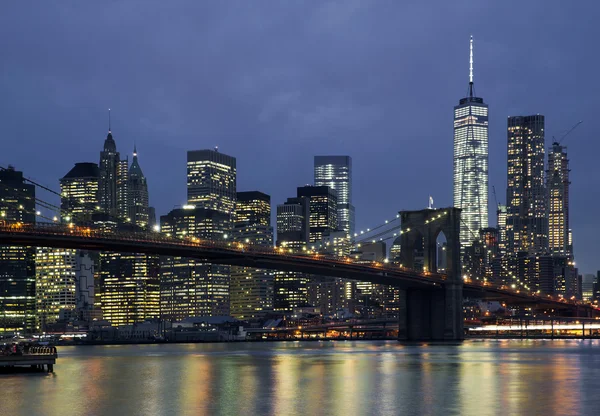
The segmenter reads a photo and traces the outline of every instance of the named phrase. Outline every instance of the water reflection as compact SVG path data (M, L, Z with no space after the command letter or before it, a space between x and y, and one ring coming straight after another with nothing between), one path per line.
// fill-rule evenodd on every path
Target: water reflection
M0 375L1 415L169 415L173 414L278 415L433 414L485 415L490 414L596 414L600 402L594 386L600 370L599 342L594 341L554 341L468 342L460 346L404 346L395 342L335 342L165 345L61 348L55 374Z

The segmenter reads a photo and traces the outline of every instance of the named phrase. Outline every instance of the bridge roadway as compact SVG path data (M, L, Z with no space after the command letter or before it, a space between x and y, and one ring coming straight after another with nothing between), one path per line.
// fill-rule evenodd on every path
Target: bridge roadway
M159 233L137 232L114 232L75 226L52 224L5 224L0 225L0 245L31 246L79 249L95 251L131 252L159 255L186 257L219 264L285 271L301 272L319 276L334 277L393 286L402 289L428 289L443 288L446 277L442 274L430 273L421 273L390 264L374 262L367 264L354 262L349 257L343 258L310 253L305 255L290 252L280 248L268 248L226 241L219 242L194 238L180 239L169 237ZM591 316L591 307L580 303L563 301L547 296L535 295L508 288L499 288L487 283L465 282L463 288L465 296L485 299L505 301L514 304L526 304L543 308L584 310L584 316Z

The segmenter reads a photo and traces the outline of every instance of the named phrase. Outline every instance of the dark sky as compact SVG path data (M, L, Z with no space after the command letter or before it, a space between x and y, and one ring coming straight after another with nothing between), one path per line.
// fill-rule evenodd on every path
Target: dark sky
M312 157L316 154L348 154L354 158L354 198L358 229L380 224L400 209L423 209L430 193L438 206L452 205L452 108L467 91L469 34L475 37L475 89L490 106L490 186L495 185L500 203L506 199L506 116L540 113L546 116L547 145L579 120L585 121L567 140L572 172L571 218L577 263L586 274L600 268L597 230L600 180L597 163L600 146L596 126L600 75L598 49L600 4L595 0L570 2L558 0L486 2L469 0L407 1L180 1L143 1L4 2L0 16L0 121L2 125L1 166L11 164L44 183L58 189L58 181L77 161L97 161L107 132L107 108L112 108L113 132L119 151L129 155L136 141L142 167L149 181L151 203L160 215L185 202L186 150L219 147L220 151L238 157L238 190L259 190L271 194L273 206L296 193L294 187L312 182ZM490 215L496 211L490 194Z

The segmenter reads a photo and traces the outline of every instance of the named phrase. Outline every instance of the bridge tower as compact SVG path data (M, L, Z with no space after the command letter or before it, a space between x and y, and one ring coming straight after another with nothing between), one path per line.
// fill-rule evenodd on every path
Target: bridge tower
M399 325L399 340L410 341L455 341L462 340L464 336L463 328L462 281L459 238L460 224L460 208L445 208L441 209L427 209L416 211L401 211L401 244L400 261L402 266L415 269L415 250L423 251L423 270L417 271L437 273L437 239L440 233L444 234L447 242L446 251L446 280L443 287L425 290L409 288L400 292Z

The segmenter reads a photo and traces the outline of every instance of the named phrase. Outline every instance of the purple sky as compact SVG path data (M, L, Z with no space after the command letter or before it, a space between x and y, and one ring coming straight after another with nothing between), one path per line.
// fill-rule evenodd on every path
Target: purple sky
M431 193L438 207L452 204L452 108L467 91L469 34L475 37L475 91L490 105L490 186L495 185L501 203L506 199L506 116L539 113L546 115L547 145L581 119L585 122L566 140L572 169L571 222L574 234L576 260L583 273L600 269L597 234L600 179L597 164L600 145L595 129L600 88L597 47L600 29L593 16L600 14L600 4L593 0L572 2L557 0L484 2L480 1L330 1L312 2L284 1L172 2L144 1L62 2L7 2L0 12L0 118L2 125L1 166L12 165L53 188L76 161L98 161L107 128L107 108L112 108L113 133L120 153L130 154L136 141L142 167L149 181L151 203L160 215L185 201L185 150L219 147L220 151L238 157L238 190L259 190L271 194L274 205L295 194L295 187L312 182L312 157L316 154L347 154L353 157L357 230L372 226L394 216L399 209L423 209ZM494 199L490 194L490 222L495 226Z

